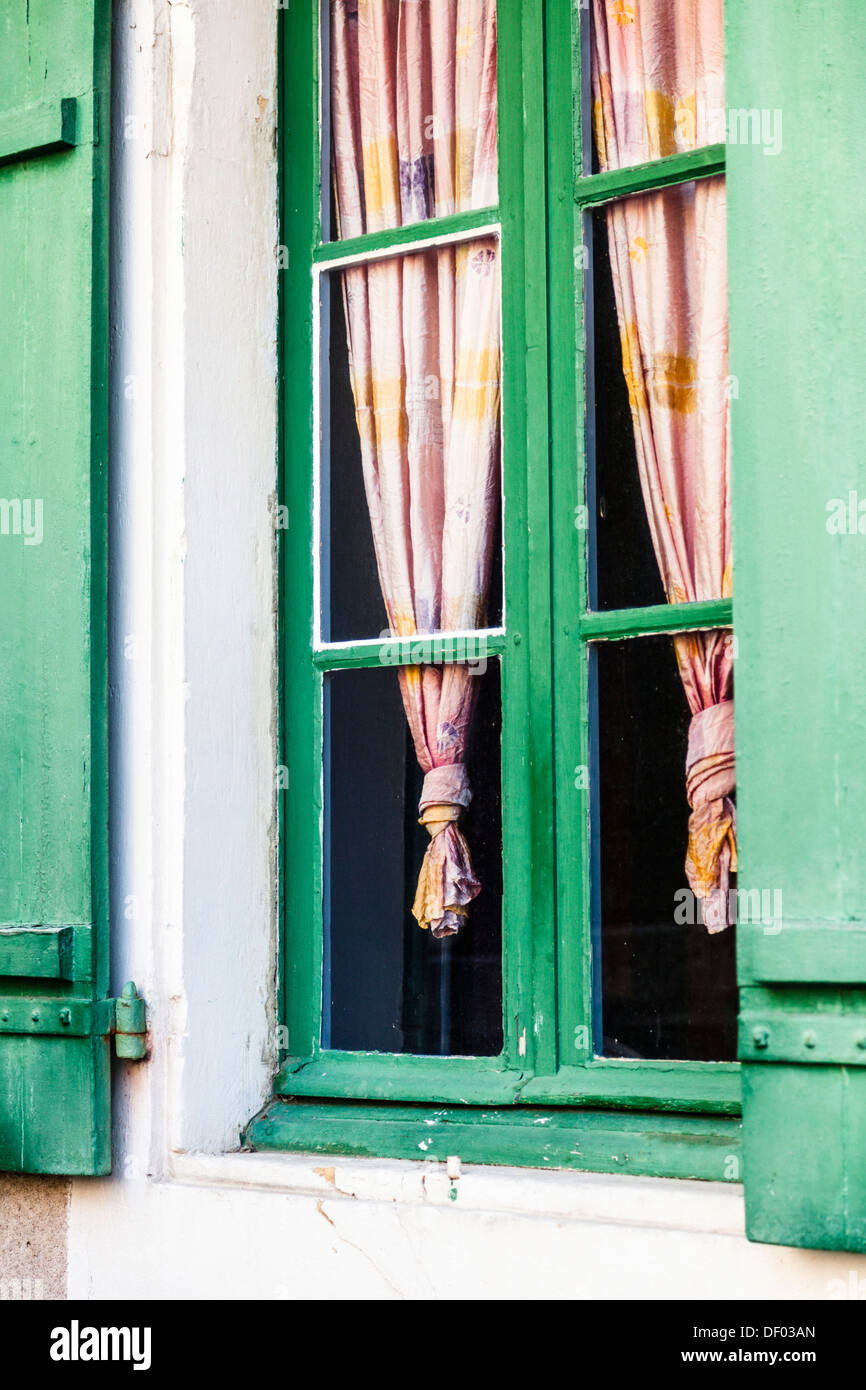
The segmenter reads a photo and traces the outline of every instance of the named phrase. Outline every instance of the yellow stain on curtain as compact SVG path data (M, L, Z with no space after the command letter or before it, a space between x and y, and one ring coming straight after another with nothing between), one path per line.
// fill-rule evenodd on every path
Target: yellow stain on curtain
M396 136L390 135L364 143L362 153L364 180L365 208L368 225L378 226L386 209L399 208L400 204Z
M618 25L623 26L633 23L635 18L635 5L626 2L628 0L614 0L614 3L610 4L608 11L611 17Z
M644 382L641 358L640 337L637 324L633 320L626 325L625 332L621 334L621 347L624 377L627 384L629 403L634 416L647 411L647 395Z
M697 409L697 360L692 356L679 356L670 353L662 352L654 355L652 378L654 400L660 405L683 414L691 414Z
M677 140L676 105L673 99L665 92L649 89L644 91L644 102L650 159L667 157L677 152Z

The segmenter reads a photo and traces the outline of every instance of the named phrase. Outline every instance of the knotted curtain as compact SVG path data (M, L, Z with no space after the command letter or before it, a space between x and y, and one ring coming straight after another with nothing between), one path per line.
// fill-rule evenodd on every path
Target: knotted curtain
M350 368L367 502L382 593L391 633L399 637L484 628L500 493L501 349L499 247L493 236L376 261L342 272ZM332 0L330 44L334 181L339 234L343 239L497 204L496 0ZM458 820L472 797L464 762L478 682L466 665L401 667L399 678L403 704L424 780L419 810L430 837L412 909L421 926L440 938L454 935L466 920L468 905L481 889Z
M606 210L609 250L640 482L654 550L669 603L725 598L732 593L725 179L716 177L618 201ZM703 146L717 138L724 106L722 0L593 0L592 84L595 143L601 169L615 169ZM711 932L730 924L728 885L737 865L733 701L733 649L729 633L712 631L680 634L674 640L677 662L691 713L685 786L691 809L685 872Z

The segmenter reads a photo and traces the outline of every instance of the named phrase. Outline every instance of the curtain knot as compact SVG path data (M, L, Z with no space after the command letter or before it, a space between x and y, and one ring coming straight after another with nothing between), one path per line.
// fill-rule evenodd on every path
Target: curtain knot
M729 899L730 875L737 870L736 809L729 795L735 788L734 707L733 700L725 700L697 712L691 719L686 764L686 790L692 813L689 820L689 841L685 867L689 884L696 897L704 902L703 917L709 932L718 932L733 922Z
M449 819L457 820L461 809L471 804L472 795L465 766L462 762L436 767L426 773L419 802L419 810L422 814L432 805L451 805L457 808L457 814Z
M456 823L472 796L464 763L456 763L431 769L425 776L419 807L421 824L426 827L431 837L420 873L413 913L423 929L430 928L435 937L442 938L457 934L468 915L467 905L480 891L481 885L474 873L468 846Z
M689 803L694 808L734 791L735 783L734 721L734 700L726 700L699 711L692 717L689 732L686 766L686 786Z

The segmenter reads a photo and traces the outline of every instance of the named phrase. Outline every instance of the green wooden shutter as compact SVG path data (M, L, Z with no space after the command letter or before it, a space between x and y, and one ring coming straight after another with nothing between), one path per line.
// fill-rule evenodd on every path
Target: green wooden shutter
M100 1173L110 1169L107 850L106 657L107 269L110 0L2 0L0 7L0 658L0 1171Z
M726 0L728 97L740 134L763 120L767 141L731 144L728 159L735 574L737 765L741 888L769 894L762 920L738 928L744 1108L744 1176L748 1236L757 1241L821 1248L866 1250L866 305L863 99L866 91L866 7L816 4L809 0ZM781 893L781 915L774 910L772 894Z

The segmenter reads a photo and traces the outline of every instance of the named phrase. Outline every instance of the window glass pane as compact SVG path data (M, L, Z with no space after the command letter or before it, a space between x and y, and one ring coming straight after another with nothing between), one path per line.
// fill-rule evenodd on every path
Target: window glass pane
M466 670L475 707L466 744L465 765L473 797L458 821L471 858L471 870L481 886L457 934L441 940L419 926L413 911L421 866L432 837L418 821L424 778L411 736L396 669L384 667L333 673L325 678L325 960L323 1046L334 1049L436 1055L497 1055L502 1048L500 710L499 665L480 659Z
M388 621L378 575L373 538L366 502L361 447L350 375L341 276L328 276L323 282L322 314L327 317L328 340L323 333L325 353L323 380L324 401L322 443L322 636L325 641L337 642L377 636L388 630Z
M623 371L622 346L612 279L606 214L602 211L586 218L592 234L592 357L594 398L589 404L595 431L590 432L592 470L588 478L593 525L591 533L591 607L605 610L665 603L665 595L654 551L640 482L628 388Z
M591 215L591 331L588 497L591 523L591 606L606 609L726 597L730 594L729 402L737 387L728 374L727 291L724 178L710 178L622 200Z
M322 312L321 623L323 640L334 642L427 632L476 630L502 622L500 438L501 388L499 242L494 236L379 261L323 276Z
M591 0L591 79L594 157L586 171L619 168L692 150L727 139L727 114L725 108L723 14L722 0Z
M597 644L590 655L597 695L598 743L597 774L600 884L594 913L600 924L602 1043L596 1038L596 1050L606 1056L706 1060L736 1058L735 926L709 932L704 920L706 901L694 895L685 872L690 813L685 784L690 715L672 638L660 636ZM729 633L699 634L706 667L721 666L728 658Z
M332 0L324 15L325 71L330 72L329 134L331 150L332 187L324 190L323 225L333 238L347 238L456 213L497 205L497 83L496 0Z

